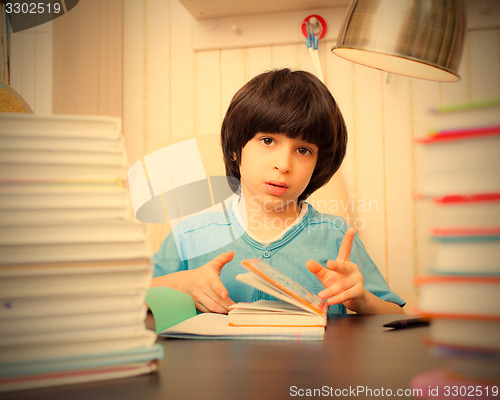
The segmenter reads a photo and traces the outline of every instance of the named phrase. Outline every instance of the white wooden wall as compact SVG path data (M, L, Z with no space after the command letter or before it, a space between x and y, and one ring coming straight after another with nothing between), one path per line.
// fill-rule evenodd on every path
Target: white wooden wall
M310 199L321 211L344 214L342 208L348 209L350 221L357 229L368 250L393 289L414 303L415 291L413 280L415 276L424 272L429 262L427 231L429 220L426 205L415 201L416 183L414 138L425 133L429 118L426 111L435 106L485 100L500 97L500 29L494 28L469 32L461 70L462 80L458 83L437 83L393 75L387 84L387 74L342 60L330 52L333 42L320 43L320 54L326 82L339 104L349 128L348 153L340 174ZM154 150L174 142L194 136L199 143L207 175L223 174L223 167L218 136L225 111L234 92L254 75L272 68L286 67L314 71L304 44L194 52L191 43L193 18L177 0L123 0L124 95L123 104L124 128L131 163ZM36 112L51 112L52 81L50 27L46 25L13 37L12 86L26 97ZM154 247L158 247L168 230L168 226L152 226L151 236Z
M48 114L52 112L53 60L53 22L48 22L40 26L16 33L11 35L10 76L10 86L23 96L34 112L42 114Z
M415 159L414 138L425 133L428 126L426 110L435 106L483 100L500 97L499 39L500 33L498 29L469 32L461 70L462 80L458 83L437 83L393 75L387 84L387 74L342 60L329 52L334 42L320 43L321 59L327 85L340 105L349 129L348 153L341 171L346 191L343 207L348 207L351 219L368 250L394 290L411 299L415 292L413 281L415 276L424 272L426 267L427 225L425 207L415 201ZM124 0L125 34L124 43L125 83L124 124L127 136L136 137L130 145L131 162L166 144L190 137L213 144L202 154L213 168L209 173L222 173L223 168L217 148L221 122L229 102L235 91L254 75L272 68L289 67L314 72L306 47L302 44L194 52L191 46L191 25L194 19L177 0L165 1ZM313 199L324 211L330 211L333 199L321 194ZM158 246L169 227L156 227L152 234L154 245Z

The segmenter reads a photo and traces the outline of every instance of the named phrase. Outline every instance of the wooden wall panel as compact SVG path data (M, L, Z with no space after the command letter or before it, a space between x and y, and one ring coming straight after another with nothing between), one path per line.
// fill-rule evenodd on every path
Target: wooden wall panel
M275 47L268 46L270 47L258 47L246 49L245 50L246 55L245 60L245 81L247 81L263 72L272 69L272 56L274 53Z
M427 133L432 120L429 113L429 109L439 107L440 103L440 84L435 82L420 80L411 80L412 94L412 114L413 130L415 137L420 137ZM415 225L414 250L415 258L413 268L416 275L425 274L429 268L434 256L432 243L429 240L429 232L431 228L433 219L432 213L433 209L430 203L425 201L417 201L415 205L416 209L416 218L413 222ZM418 160L419 148L415 147L416 155L412 166L418 176ZM417 183L412 189L416 195L418 191L418 178Z
M383 77L380 71L356 65L353 80L355 78L354 97L362 101L356 101L354 110L355 114L356 126L350 137L356 135L357 166L358 170L354 184L356 185L356 213L357 219L354 225L359 235L369 250L371 256L383 274L387 276L386 265L386 210L385 197L386 183L384 178L385 172L385 156L383 122L383 107L381 90Z
M440 84L440 103L445 104L455 104L459 101L471 101L471 77L470 66L471 56L470 51L471 47L470 40L467 40L464 50L461 64L458 72L461 79L457 82L445 83Z
M415 250L414 245L414 225L416 218L416 213L414 197L414 172L412 166L414 150L414 134L411 123L412 119L411 89L410 78L392 75L382 85L384 141L385 155L385 189L384 194L386 208L385 212L386 232L386 257L387 279L390 285L395 285L401 292L410 293L413 287Z
M195 55L195 75L194 79L196 87L195 98L194 104L195 108L196 134L213 134L220 131L221 119L220 113L221 107L221 96L220 51L211 51L209 52L200 52Z
M297 68L299 57L299 45L282 45L278 46L274 46L270 47L271 51L271 64L272 68L286 68L284 67L293 68Z
M104 2L97 0L86 0L81 2L66 15L53 21L54 34L53 55L53 113L74 114L106 115L122 117L123 113L123 13L122 0L111 0Z
M10 84L27 102L35 113L44 114L51 114L53 109L52 103L53 95L52 87L53 79L53 23L49 22L42 25L23 31L11 34L10 74Z
M180 3L176 1L170 1L170 18L168 21L170 28L170 43L168 43L170 51L170 76L169 76L171 88L168 101L169 101L171 120L170 132L173 139L191 137L195 135L195 94L196 82L194 78L195 70L195 55L190 46L192 39L192 17Z
M221 123L233 96L243 85L246 81L246 72L245 74L247 58L245 49L232 49L228 50L222 50L220 56L220 71L221 75L220 79L221 85L220 113ZM218 126L214 133L220 133L220 126Z
M147 21L145 9L146 5L142 2L136 1L125 1L123 13L124 26L123 37L123 54L124 62L123 69L124 73L123 86L123 130L130 163L137 161L145 154L148 140L146 123L148 111L147 102L148 93L146 68L147 64L146 53L146 37L145 32Z
M147 153L158 149L158 143L166 143L164 139L171 137L171 74L171 48L170 11L169 2L160 1L154 2L146 1L145 6L145 12L146 22L144 26L146 35L144 60L145 65L147 95L146 100L147 119L146 117Z
M483 101L486 99L493 99L498 98L499 94L500 86L499 61L500 45L498 37L498 30L486 30L482 31L474 31L469 33L470 49L470 59L471 101Z

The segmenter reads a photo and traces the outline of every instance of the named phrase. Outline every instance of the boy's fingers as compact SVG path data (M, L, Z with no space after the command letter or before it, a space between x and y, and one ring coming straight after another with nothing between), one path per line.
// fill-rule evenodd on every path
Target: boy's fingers
M358 293L358 288L355 286L352 287L335 295L329 298L326 302L329 305L337 304L341 304L356 297L357 291Z
M344 275L348 274L352 269L352 265L354 264L349 261L347 262L342 262L330 260L328 260L326 266L329 270L336 272L339 274Z
M350 261L350 256L352 248L355 232L354 228L350 227L346 232L341 245L339 249L336 261L341 262Z
M230 311L229 307L230 305L234 304L234 300L233 302L229 297L223 298L217 297L213 298L214 297L211 298L215 304L215 309L214 307L213 312L223 313L226 314Z
M210 312L210 310L209 310L202 304L198 302L195 302L196 308L199 311L205 313Z
M219 304L220 304L226 309L229 311L230 310L229 307L230 306L236 303L231 299L232 298L227 297L223 299L222 299Z
M235 303L230 298L226 296L225 298L220 297L217 292L210 288L207 292L200 296L199 301L201 303L211 312L222 313L227 314L229 310L229 306Z
M227 314L228 313L228 309L213 299L208 295L204 294L197 299L198 303L197 307L200 311L205 312L212 312L216 313Z
M232 260L234 256L234 252L230 251L230 252L223 253L218 256L210 261L209 264L214 268L216 272L220 275L221 271L225 264Z
M323 299L330 298L336 296L345 291L349 290L353 287L358 283L353 277L346 277L341 279L337 280L331 285L325 288L325 289L318 293L318 296Z
M228 297L228 292L219 277L220 276L215 276L211 281L208 288L207 293L210 297L219 303L226 303L226 299L228 306L234 302Z
M330 305L343 303L344 301L348 300L349 296L349 292L350 292L352 288L349 288L342 290L338 288L330 287L328 289L321 291L318 295L321 299L326 300L327 304Z
M216 276L215 276L210 280L209 285L211 290L218 298L223 299L227 298L228 294L227 290L220 279L218 275Z
M323 267L317 262L313 260L310 260L306 262L306 266L310 272L314 274L322 283L325 278L326 280L328 270Z

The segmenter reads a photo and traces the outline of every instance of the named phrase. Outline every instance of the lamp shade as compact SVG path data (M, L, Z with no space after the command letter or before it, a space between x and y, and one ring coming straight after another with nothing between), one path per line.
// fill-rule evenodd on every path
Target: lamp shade
M345 59L367 66L393 73L430 80L451 82L459 80L458 70L464 46L466 27L466 12L463 0L353 0L338 36L337 44L332 49L333 53Z

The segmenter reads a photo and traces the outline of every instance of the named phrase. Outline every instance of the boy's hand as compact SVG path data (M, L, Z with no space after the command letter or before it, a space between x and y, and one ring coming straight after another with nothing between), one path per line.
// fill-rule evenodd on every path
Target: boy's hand
M222 254L197 269L187 271L183 271L183 291L189 294L193 299L197 309L203 312L211 312L227 314L229 310L228 307L235 302L228 297L228 292L220 280L220 273L225 264L232 260L235 254L231 251Z
M326 288L317 294L321 299L327 299L327 305L343 303L349 310L356 311L361 309L366 301L366 292L363 282L363 277L357 265L350 261L350 255L353 243L355 232L353 228L349 228L345 235L335 261L328 260L325 269L317 262L313 260L309 260L306 264L307 268L320 280Z

